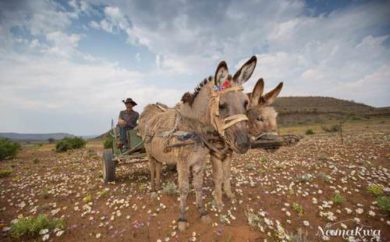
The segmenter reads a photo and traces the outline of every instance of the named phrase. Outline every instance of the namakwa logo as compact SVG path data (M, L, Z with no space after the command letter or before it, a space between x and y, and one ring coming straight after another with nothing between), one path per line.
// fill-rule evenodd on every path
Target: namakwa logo
M324 239L327 240L331 240L332 237L340 237L348 241L380 241L381 235L381 230L372 228L372 227L364 225L360 225L356 226L353 228L337 228L333 227L337 224L342 223L343 222L337 222L339 223L330 224L330 223L326 224L324 228L320 226L318 226L318 231L317 236L321 236L323 240ZM342 221L345 222L347 221Z

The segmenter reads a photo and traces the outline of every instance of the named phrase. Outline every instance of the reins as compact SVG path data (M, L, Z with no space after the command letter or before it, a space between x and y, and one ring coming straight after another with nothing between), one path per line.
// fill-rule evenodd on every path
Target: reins
M200 137L202 141L205 145L208 148L218 155L218 156L222 157L228 149L229 148L228 145L225 144L223 148L221 149L217 148L215 145L208 141L210 140L204 137L205 136L200 136Z

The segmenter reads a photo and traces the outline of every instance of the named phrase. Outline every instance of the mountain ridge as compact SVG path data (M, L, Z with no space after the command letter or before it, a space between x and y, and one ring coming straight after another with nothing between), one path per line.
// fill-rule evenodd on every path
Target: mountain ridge
M390 117L390 107L374 107L361 103L354 102L353 100L346 100L330 97L308 96L292 96L288 97L278 97L272 105L278 113L278 124L282 125L289 124L320 122L325 122L329 120L353 119L356 120L368 119L375 116L381 116Z
M69 137L74 137L76 136L68 133L60 133L62 132L54 133L28 133L8 132L0 132L0 137L14 140L27 141L40 141L47 140L51 138L57 140L64 139L62 138Z
M272 105L278 113L278 124L282 126L294 124L318 122L325 122L329 120L339 120L347 118L356 119L368 119L374 116L381 116L390 117L390 107L373 107L367 104L354 102L353 100L345 100L331 97L313 96L281 96L283 97L278 97ZM8 138L19 141L46 141L50 138L57 140L62 139L65 137L75 137L76 135L61 132L53 133L28 133L6 132L0 132L0 137ZM101 138L106 136L108 132L102 133L104 134L93 136L80 136L84 138Z

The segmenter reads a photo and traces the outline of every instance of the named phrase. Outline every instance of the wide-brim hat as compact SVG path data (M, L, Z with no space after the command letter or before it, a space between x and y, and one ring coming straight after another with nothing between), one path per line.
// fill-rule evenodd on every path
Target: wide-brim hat
M137 104L132 98L127 98L126 100L122 100L123 103L125 104L130 103L134 106L138 105Z

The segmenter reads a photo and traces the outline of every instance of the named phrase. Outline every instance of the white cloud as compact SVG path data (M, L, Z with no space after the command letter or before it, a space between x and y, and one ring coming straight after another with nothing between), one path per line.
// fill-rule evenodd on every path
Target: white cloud
M132 27L131 23L129 20L122 12L118 7L112 6L108 6L104 8L104 18L98 22L94 20L93 20L89 22L89 26L95 29L100 29L110 33L114 33L122 31L128 35L128 43L131 44L135 44L139 41L137 39L132 32L131 26Z
M98 14L98 13L95 8L94 9L92 5L85 1L73 0L69 0L68 3L74 10L74 17L76 18L80 17L78 16L85 13L88 16L94 15Z
M362 77L354 82L342 83L336 87L333 91L337 95L341 97L345 97L348 99L358 100L364 97L364 102L369 103L376 99L380 106L387 106L390 102L390 97L388 94L390 91L389 83L390 77L390 61L377 69L373 72ZM350 95L351 92L354 95ZM380 100L377 98L380 97Z
M120 100L130 95L139 103L138 110L148 103L159 101L172 105L177 102L187 86L183 81L193 77L194 87L204 75L212 74L220 59L226 59L232 73L253 54L258 56L258 65L250 82L245 85L250 91L258 77L264 77L267 89L273 88L279 81L285 81L285 86L282 95L312 95L333 96L381 106L390 104L388 83L390 64L389 33L383 30L385 24L390 22L390 9L385 2L372 2L355 5L318 16L306 16L304 1L185 1L112 1L107 5L106 1L73 1L69 2L72 10L68 11L54 1L33 1L2 3L2 9L14 9L10 11L0 11L0 85L2 92L0 99L0 112L9 114L11 122L3 125L0 129L30 131L51 131L58 131L59 127L75 133L96 133L105 131L107 120L116 116L122 105ZM79 50L79 44L89 32L75 32L70 27L73 20L77 24L83 24L79 17L83 14L88 15L89 27L115 34L111 37L116 39L118 32L125 33L132 48L137 48L135 57L139 64L148 60L156 67L142 73L105 61L103 57L84 53ZM9 30L16 25L31 36L17 36ZM19 121L26 118L27 113L35 116L36 123L27 124ZM60 125L49 123L46 119L56 119L56 115L64 119ZM168 84L161 85L160 80L173 80ZM149 50L152 55L142 55Z
M100 24L97 22L93 20L90 22L89 21L89 26L95 29L100 29Z
M64 59L48 56L32 58L26 58L17 56L4 62L0 62L0 71L2 75L0 79L0 84L2 88L2 94L0 98L0 109L5 113L15 113L15 107L21 110L28 110L28 112L43 112L48 114L53 113L61 113L65 118L75 121L78 116L85 116L89 119L99 120L97 124L81 123L63 131L86 134L104 132L111 118L116 118L118 111L124 108L121 100L129 96L135 99L139 105L136 109L140 111L146 104L163 100L173 106L179 99L183 91L173 88L163 88L152 85L145 85L147 76L142 73L131 71L106 63L76 64ZM16 121L15 126L8 124L10 130L20 130L21 128ZM25 132L34 129L26 123L22 126ZM56 131L49 128L41 127L42 132L52 132ZM39 117L42 123L47 122L47 117ZM22 111L20 117L25 118ZM57 126L58 130L62 128Z
M155 59L155 63L157 67L157 68L161 68L162 64L162 56L161 56L157 54Z
M138 63L139 62L141 61L141 54L138 52L137 52L135 57Z
M271 87L280 81L284 81L285 85L282 95L312 95L331 96L346 99L351 99L373 105L380 106L389 105L389 99L387 94L390 90L385 84L388 80L383 73L383 66L389 66L390 48L384 44L389 35L374 36L374 25L380 26L386 20L385 14L390 11L379 4L368 4L363 7L354 7L341 11L336 11L327 16L310 17L306 16L300 16L275 24L275 28L264 36L268 39L268 52L259 55L259 63L254 75L255 79L246 85L251 86L258 77L264 77L266 82L271 82ZM361 82L363 77L376 76L375 81L371 78L371 84L366 86L363 92L351 88Z
M81 37L77 34L72 34L68 35L64 33L60 32L56 31L58 32L52 32L47 34L46 37L49 42L52 46L46 50L49 53L59 55L65 57L69 57L73 55L78 45L78 43Z
M376 27L389 21L390 13L385 3L367 3L332 12L327 15L305 16L305 6L303 1L235 1L228 3L204 2L200 4L189 2L153 1L148 4L133 1L124 3L120 2L113 3L112 11L106 11L106 19L110 19L114 16L131 21L132 25L126 25L126 31L131 44L140 44L146 47L156 55L156 65L161 71L179 74L197 75L212 70L221 59L225 59L232 66L254 54L260 58L255 77L263 76L273 83L283 81L287 84L285 90L290 95L332 95L329 85L336 86L340 83L352 82L375 71L383 62L388 61L389 49L384 46L385 36L372 37ZM385 97L378 97L378 101L370 100L370 104L381 105L379 100ZM255 84L253 79L247 86ZM362 101L368 101L363 97L359 97Z

